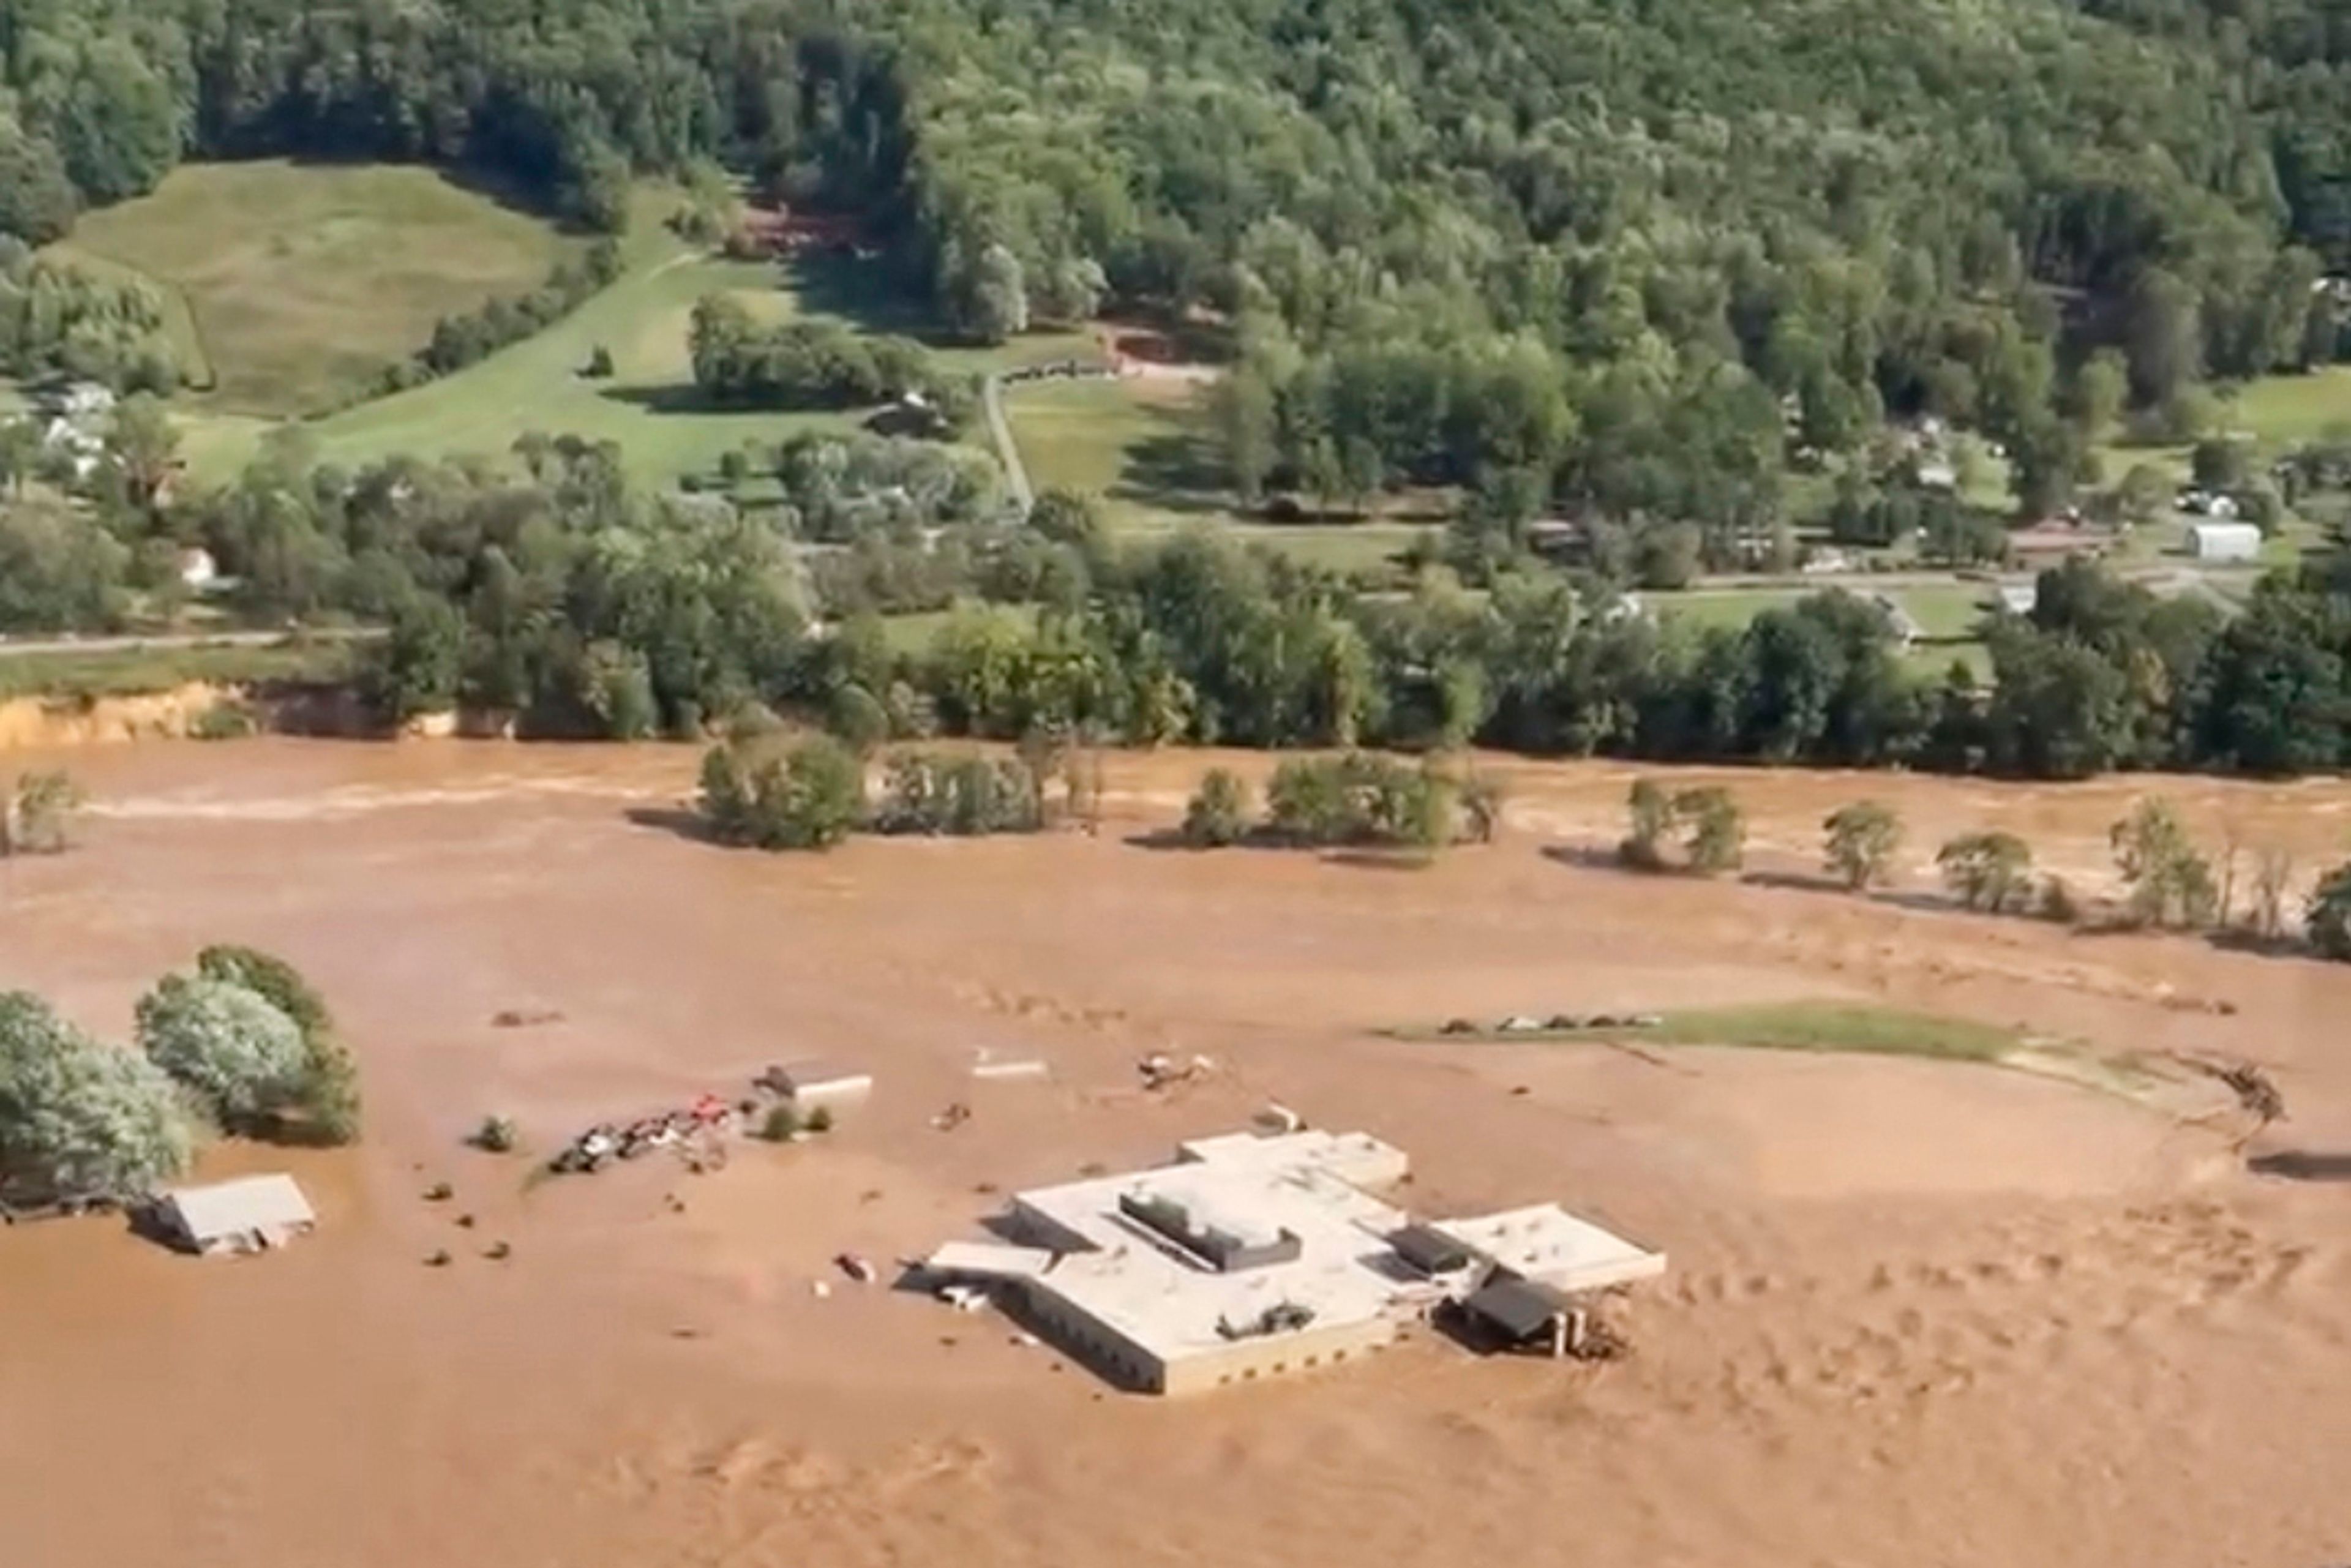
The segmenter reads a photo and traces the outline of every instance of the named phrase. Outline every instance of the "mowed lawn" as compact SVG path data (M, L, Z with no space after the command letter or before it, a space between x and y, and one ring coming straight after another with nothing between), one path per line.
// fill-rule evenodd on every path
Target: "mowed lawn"
M2306 374L2269 376L2246 383L2228 408L2227 420L2232 427L2245 430L2268 447L2280 450L2318 437L2335 427L2351 428L2351 366L2333 366Z
M861 413L711 409L696 396L687 339L694 305L705 294L732 294L765 320L827 315L869 329L878 324L862 314L810 307L779 265L726 260L684 245L664 225L676 194L652 185L639 193L619 279L554 325L455 374L302 425L320 459L352 466L402 454L427 457L502 455L528 432L618 443L632 480L654 488L714 473L722 455L753 443L773 444L801 429L852 429ZM229 478L251 457L269 422L198 413L183 421L183 450L200 478ZM994 350L947 349L940 356L950 367L973 370L1068 356L1087 346L1078 335L1039 333ZM611 352L614 374L595 380L581 373L598 346Z
M1979 635L1989 589L1957 581L1946 584L1917 583L1888 585L1880 590L1847 582L1802 587L1775 586L1700 588L1677 592L1653 592L1643 596L1659 615L1706 627L1737 631L1765 610L1787 608L1810 596L1840 588L1863 599L1881 591L1909 612L1924 635L1903 657L1913 669L1939 678L1955 661L1964 663L1981 678L1990 673L1989 653Z
M1207 422L1203 385L1172 378L1135 378L1041 382L1014 387L1006 393L1008 417L1034 485L1040 489L1062 488L1096 497L1113 528L1132 537L1163 537L1204 521L1234 537L1336 570L1376 570L1412 543L1426 525L1386 518L1328 522L1268 523L1238 517L1219 473Z
M545 223L418 166L307 165L270 161L183 165L148 196L88 214L57 253L103 270L130 271L152 281L167 298L172 334L208 407L223 412L287 418L334 405L365 391L386 366L423 348L439 318L538 287L561 256L579 247Z

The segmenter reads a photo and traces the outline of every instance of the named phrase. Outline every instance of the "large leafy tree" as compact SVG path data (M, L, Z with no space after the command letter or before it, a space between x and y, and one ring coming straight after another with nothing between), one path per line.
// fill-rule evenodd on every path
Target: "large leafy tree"
M62 1019L44 1001L26 992L0 994L0 1197L33 1200L137 1197L185 1170L194 1138L171 1080L142 1055L102 1044Z
M169 976L138 1002L137 1030L140 1046L158 1067L186 1087L223 1126L240 1130L300 1103L309 1061L299 1024L257 992L225 980Z

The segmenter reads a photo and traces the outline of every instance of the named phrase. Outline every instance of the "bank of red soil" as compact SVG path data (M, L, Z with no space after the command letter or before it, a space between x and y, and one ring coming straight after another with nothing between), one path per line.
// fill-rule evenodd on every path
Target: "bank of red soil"
M2320 1563L2345 1550L2341 1456L2351 1451L2351 1212L2343 1189L2246 1174L2225 1138L2080 1089L1975 1067L1723 1051L1676 1052L1661 1066L1603 1048L1405 1044L1374 1030L1442 1018L1845 995L2022 1025L2115 1049L2231 1050L2271 1063L2294 1111L2267 1145L2351 1150L2350 969L1766 887L1634 878L1543 853L1614 838L1628 768L1506 765L1515 792L1505 841L1413 871L1264 851L1186 855L1126 841L1173 821L1203 757L1114 757L1104 832L967 843L863 841L821 859L723 851L664 826L694 772L689 750L264 742L87 752L72 759L102 802L78 852L0 873L0 986L30 986L117 1036L141 986L212 939L281 949L337 1001L367 1071L371 1139L347 1154L216 1153L220 1168L292 1164L323 1212L316 1239L246 1264L176 1259L99 1219L0 1232L0 1535L12 1563L282 1565L1176 1563L1448 1564L1499 1553L1535 1563ZM990 1316L824 1278L843 1248L886 1260L969 1230L1001 1189L1160 1155L1179 1136L1233 1124L1268 1097L1401 1142L1419 1163L1411 1201L1432 1209L1554 1196L1673 1254L1673 1272L1627 1311L1635 1357L1603 1368L1475 1359L1419 1341L1359 1369L1173 1406L1115 1395ZM1864 792L1901 806L1921 860L1948 829L2010 826L2060 865L2100 865L2105 825L2149 787L2178 794L2193 824L2276 835L2311 863L2337 851L2351 789L2138 780L2055 789L1913 779L1740 774L1763 854L1808 860L1820 816ZM664 1104L794 1054L846 1055L876 1069L877 1097L820 1145L741 1148L725 1173L698 1178L656 1160L544 1185L456 1140L486 1110L513 1113L542 1149L592 1118ZM1213 1056L1216 1079L1163 1097L1135 1086L1134 1058L1153 1049ZM1051 1086L971 1083L978 1048L1049 1055ZM541 1028L493 1028L500 1009L561 1013ZM957 1099L975 1115L946 1134L929 1117Z

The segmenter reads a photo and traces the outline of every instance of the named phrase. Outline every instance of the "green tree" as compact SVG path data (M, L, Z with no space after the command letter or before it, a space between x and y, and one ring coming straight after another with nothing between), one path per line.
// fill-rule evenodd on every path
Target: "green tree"
M1938 852L1937 860L1947 883L1967 908L1998 914L2021 908L2031 893L2032 883L2032 856L2029 846L2014 835L2000 831L1983 831L1948 841Z
M424 714L446 710L456 701L465 662L465 627L456 610L444 600L430 598L409 601L394 613L385 640L378 648L364 683L377 711L396 726Z
M1677 821L1677 800L1654 781L1646 778L1635 780L1630 789L1627 804L1630 831L1619 845L1619 859L1628 866L1645 870L1658 870L1665 864L1664 842L1675 829Z
M27 134L5 118L0 118L0 235L13 235L33 246L43 246L64 236L73 223L79 199L55 145L44 137Z
M2148 464L2135 464L2124 475L2117 488L2117 501L2122 516L2132 524L2144 526L2157 521L2168 511L2173 492L2172 483L2163 471Z
M1675 591L1688 587L1697 577L1703 536L1696 527L1686 522L1646 527L1637 534L1635 549L1636 580L1643 588Z
M1823 821L1825 867L1856 893L1886 881L1903 833L1900 819L1893 810L1874 800L1862 800L1841 808Z
M2229 436L2215 436L2198 441L2191 452L2191 473L2197 486L2212 490L2233 491L2250 484L2253 474L2253 449L2250 442Z
M59 853L69 846L72 821L88 802L87 791L68 771L56 769L28 772L20 776L12 793L0 797L0 855Z
M0 995L0 1200L34 1202L95 1197L133 1199L185 1171L193 1152L194 1137L171 1080L141 1055L100 1043L59 1018L42 999L22 991Z
M291 964L273 955L246 946L216 944L201 950L196 960L199 977L233 985L258 995L294 1021L302 1038L305 1054L302 1087L293 1108L299 1121L280 1123L271 1130L275 1135L287 1140L335 1145L355 1142L361 1131L362 1103L356 1060L343 1040L323 997Z
M1507 791L1503 780L1489 773L1473 770L1459 781L1458 797L1468 838L1474 843L1486 844L1493 842L1502 826Z
M177 162L182 145L181 113L171 89L136 47L126 34L105 37L84 50L53 128L68 172L80 191L94 203L110 203L150 191Z
M1220 382L1211 395L1217 431L1221 440L1227 473L1243 506L1255 507L1263 497L1266 479L1273 468L1278 454L1279 423L1273 390L1258 371L1246 364Z
M1021 263L1006 246L993 243L979 252L969 283L965 321L973 337L981 343L1000 344L1028 329L1029 319L1029 300Z
M2101 349L2089 355L2076 371L2070 392L2068 410L2085 443L2095 443L2115 425L2122 412L2130 390L2128 363L2125 356L2114 349Z
M1702 787L1678 792L1673 801L1675 819L1687 826L1686 856L1690 869L1709 875L1737 869L1742 862L1745 830L1743 815L1730 791L1719 787Z
M2351 862L2335 868L2320 881L2308 905L2304 928L2311 943L2322 956L2338 961L2351 961Z
M175 1081L186 1086L221 1126L240 1131L299 1104L307 1081L308 1056L298 1024L258 993L224 980L168 976L137 1004L137 1039L145 1054Z
M1222 848L1239 842L1249 833L1249 792L1246 783L1227 768L1210 768L1188 801L1180 834L1186 843L1197 848Z
M715 836L724 841L768 850L826 850L837 845L863 822L865 812L863 766L853 753L831 737L814 737L779 752L765 739L724 742L705 754L702 770L701 810Z
M2126 303L2125 346L2132 392L2140 404L2158 405L2179 394L2201 372L2202 322L2196 289L2160 265L2145 267L2131 288Z
M2127 893L2127 906L2136 920L2158 925L2199 926L2210 923L2219 898L2209 860L2198 852L2170 802L2157 798L2140 800L2129 817L2114 824L2108 836Z

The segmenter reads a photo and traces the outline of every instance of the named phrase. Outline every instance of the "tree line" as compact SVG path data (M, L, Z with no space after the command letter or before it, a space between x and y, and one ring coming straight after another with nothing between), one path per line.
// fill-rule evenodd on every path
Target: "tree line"
M2277 846L2249 847L2231 836L2217 857L2196 841L2169 800L2149 796L2110 826L2107 837L2122 892L2112 918L2132 927L2235 934L2266 944L2301 943L2325 957L2351 962L2351 862L2322 873L2297 911L2293 907L2296 871L2294 856ZM1747 823L1732 790L1710 785L1669 792L1652 779L1632 784L1626 801L1628 831L1616 848L1618 862L1633 870L1714 875L1739 869L1743 860ZM2086 899L2060 875L2037 873L2031 844L2011 832L1982 829L1956 835L1938 846L1932 863L1951 898L1970 912L2024 915L2072 925L2092 917ZM1821 824L1822 869L1850 892L1862 893L1897 883L1906 827L1895 809L1865 798L1836 809Z
M0 19L0 229L39 244L67 232L77 211L149 191L182 159L285 155L425 162L483 172L537 204L611 233L625 225L631 170L679 170L697 155L724 155L802 198L846 199L896 188L906 155L903 84L883 46L840 22L831 5L774 0L698 0L648 8L597 0L421 7L383 0L326 7L293 0L5 0Z
M706 295L696 302L690 319L688 347L695 384L712 402L781 409L850 409L911 396L939 403L946 426L951 430L967 417L976 399L964 380L943 374L922 344L900 336L861 334L838 322L820 319L760 324L742 299L731 295Z
M0 625L21 631L112 624L134 592L169 599L179 547L202 544L233 580L225 602L258 624L342 617L390 627L372 689L392 717L458 704L507 712L535 733L622 737L698 733L744 708L883 714L893 737L1089 734L1135 743L1447 751L1475 743L1529 754L1915 768L2050 779L2156 768L2283 776L2351 766L2351 580L2335 554L2266 577L2234 612L2197 593L2165 599L2082 560L2042 573L2029 613L1988 610L1989 680L1961 664L1934 676L1906 659L1882 606L1832 590L1723 628L1643 612L1604 577L1509 567L1473 593L1441 569L1424 570L1398 593L1200 531L1149 543L1114 541L1091 502L1049 492L1024 522L1006 513L999 479L977 454L896 438L807 434L742 456L737 472L773 477L781 499L747 510L713 496L648 497L632 490L610 445L529 436L506 460L385 461L351 471L314 460L299 429L276 436L234 485L159 499L173 465L173 434L151 401L132 397L115 410L103 459L78 486L82 505L0 500ZM953 602L925 643L894 643L872 611ZM2287 466L2328 484L2351 460L2320 442Z

